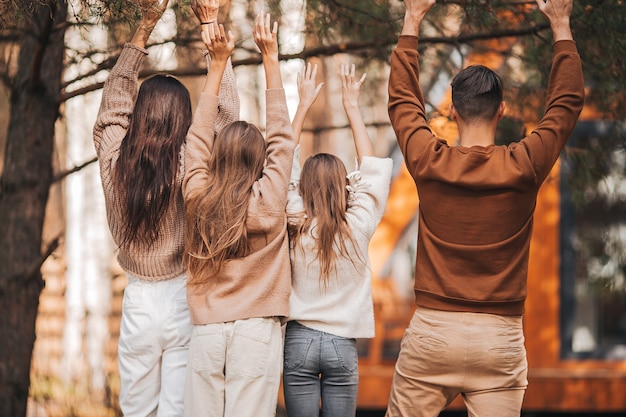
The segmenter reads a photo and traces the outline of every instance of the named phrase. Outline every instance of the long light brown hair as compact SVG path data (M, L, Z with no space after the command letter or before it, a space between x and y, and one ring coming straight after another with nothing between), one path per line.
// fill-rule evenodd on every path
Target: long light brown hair
M188 283L192 285L205 283L220 270L228 260L246 256L249 252L248 233L246 223L250 195L253 184L261 177L265 160L266 146L263 136L255 126L244 121L237 121L228 125L216 136L209 162L209 171L208 188L191 195L186 204L186 246L185 257L190 274Z
M301 235L310 231L314 224L315 233L309 233L315 241L316 258L319 260L321 272L320 281L327 287L330 274L334 271L336 259L341 256L350 259L346 242L351 242L353 247L357 249L353 235L348 225L346 215L348 206L347 173L345 166L339 158L333 155L325 153L321 153L310 157L306 160L302 168L299 187L306 216L300 225L290 225L289 231L292 248L298 248Z
M117 243L123 246L134 242L150 246L159 237L160 223L168 209L173 195L179 190L176 185L180 164L180 152L192 119L191 101L188 90L176 78L165 75L156 75L145 80L140 87L127 132L120 146L120 154L114 171L112 180L115 188L119 190L123 212L122 227L123 241Z

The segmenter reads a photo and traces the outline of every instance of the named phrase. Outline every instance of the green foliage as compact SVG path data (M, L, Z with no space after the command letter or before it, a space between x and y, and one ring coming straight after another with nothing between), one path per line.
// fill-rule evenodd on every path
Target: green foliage
M514 142L519 142L527 133L523 123L520 119L506 116L499 121L495 139L495 145L508 145Z
M590 0L584 3L575 1L571 21L573 34L583 63L583 72L588 89L585 104L596 113L595 118L618 122L603 137L591 136L578 138L574 143L571 142L566 150L576 167L570 174L569 181L574 193L574 201L578 206L585 201L585 190L596 185L608 172L612 152L626 152L626 132L622 123L626 120L626 78L626 38L622 35L626 24L626 6L622 0ZM546 85L548 78L553 47L551 38L543 39L535 37L526 40L525 49L528 62L546 63L543 65L538 64L533 67L541 76L540 84Z
M368 53L370 57L375 57L386 60L390 49L377 47L377 45L388 47L395 42L400 29L397 13L393 14L394 9L392 0L308 0L307 5L307 18L308 32L316 35L320 44L348 42L357 42L374 45Z
M497 13L502 7L502 2L486 3L482 0L469 0L463 4L463 9L465 16L464 23L467 31L483 31L492 30L502 24L502 20L498 18Z
M624 57L626 52L626 38L623 31L626 26L626 6L622 0L592 0L584 4L575 3L576 7L574 22L574 35L577 42L584 65L585 78L591 90L586 103L591 104L599 110L617 120L626 120L626 61Z
M572 200L575 206L582 209L596 193L598 184L606 180L616 168L614 155L626 152L626 124L610 122L589 122L581 121L565 151L567 164L571 167L566 179L568 187L572 194ZM588 126L603 126L601 132L596 129L589 129ZM621 176L626 177L626 171Z
M626 24L626 6L622 0L589 0L584 3L575 1L571 20L573 32L582 61L586 84L590 89L586 99L586 104L593 107L608 118L615 120L626 120L626 61L624 57L626 53L626 39L623 35ZM527 57L531 60L537 60L548 65L537 65L537 69L542 75L542 83L546 84L549 72L549 59L552 55L552 42L550 37L537 42L537 37L527 39L525 47Z
M32 16L36 9L43 5L47 7L48 2L44 0L4 0L0 2L0 31L9 28L13 28L29 22L29 18Z

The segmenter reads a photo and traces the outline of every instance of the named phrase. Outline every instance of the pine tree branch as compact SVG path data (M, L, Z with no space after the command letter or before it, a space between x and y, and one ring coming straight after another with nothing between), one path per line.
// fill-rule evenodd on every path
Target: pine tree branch
M549 24L542 24L527 28L502 30L483 33L467 34L450 37L424 37L420 39L420 46L436 44L457 45L477 41L500 38L528 36L536 35L549 28ZM283 54L279 56L279 60L304 59L314 57L329 56L340 53L363 51L370 49L392 47L396 40L394 39L386 42L373 41L367 42L351 42L308 48L294 54ZM83 94L101 89L104 83L98 82L62 94L59 100L63 102ZM202 76L206 74L206 67L198 68L180 68L167 72L174 76ZM251 57L233 60L233 66L261 65L262 61L260 55L255 55ZM88 72L91 75L110 68L117 59L118 55L109 58L96 68ZM139 73L141 79L162 71L150 70ZM66 86L71 85L75 80L67 81Z

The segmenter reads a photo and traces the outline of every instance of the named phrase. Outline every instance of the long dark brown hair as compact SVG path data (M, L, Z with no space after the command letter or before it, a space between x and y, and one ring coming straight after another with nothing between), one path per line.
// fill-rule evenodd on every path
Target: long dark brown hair
M292 248L296 248L302 234L310 231L315 220L316 234L312 235L316 242L315 248L317 259L319 260L321 272L320 280L326 287L330 275L334 270L335 261L340 256L350 259L346 242L352 242L352 246L356 249L353 235L347 223L348 193L347 188L347 172L344 164L338 157L324 152L310 157L306 160L302 168L299 187L306 216L300 225L290 225L289 231Z
M180 167L180 152L192 119L191 101L187 88L175 78L167 75L155 75L145 80L140 87L127 132L120 146L120 153L113 175L114 186L119 190L123 208L123 245L134 243L144 244L150 246L159 236L159 225L168 209L172 197L177 190L175 185Z
M224 263L229 260L246 256L250 251L246 223L250 194L253 184L261 177L266 155L266 143L261 133L255 126L244 121L237 121L228 125L216 136L208 167L209 171L208 188L197 192L189 197L186 202L186 245L185 258L190 274L188 284L192 285L205 283L221 269Z

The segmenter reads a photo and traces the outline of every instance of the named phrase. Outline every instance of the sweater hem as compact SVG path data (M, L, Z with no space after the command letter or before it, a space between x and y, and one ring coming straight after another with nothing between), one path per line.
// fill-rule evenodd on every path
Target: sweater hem
M484 313L511 316L519 316L524 314L524 310L525 298L516 300L488 301L456 299L417 290L415 290L415 301L417 306L437 310L463 312Z
M191 313L191 324L195 326L199 326L213 324L224 323L253 318L265 318L274 317L282 319L288 316L288 309L283 310L272 312L260 312L257 314L225 315L215 314L218 312L212 311L205 311L201 313Z
M285 322L294 321L303 326L313 330L344 338L349 339L370 339L375 337L375 333L374 328L368 331L351 333L350 331L345 332L338 329L338 326L328 325L326 326L318 322L303 320L298 319L289 317Z

